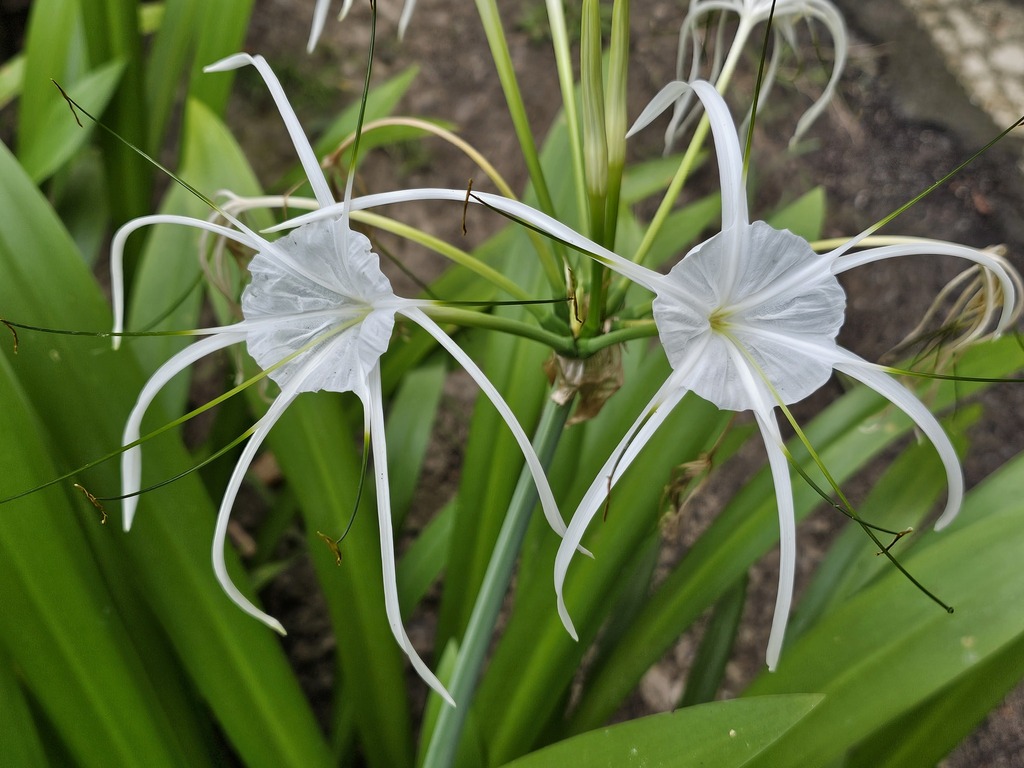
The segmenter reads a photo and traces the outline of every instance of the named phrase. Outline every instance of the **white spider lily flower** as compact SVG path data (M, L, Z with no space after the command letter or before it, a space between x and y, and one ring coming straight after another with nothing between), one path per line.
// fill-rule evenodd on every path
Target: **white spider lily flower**
M307 52L312 53L323 31L330 6L332 0L317 0L314 11L310 34L307 45ZM416 0L406 0L399 22L398 33L399 40L403 39L415 7ZM339 21L344 20L351 9L354 0L344 0L341 10L338 17Z
M396 297L366 236L350 230L346 205L337 208L317 159L276 77L262 57L237 54L206 68L207 72L228 70L251 64L261 73L285 122L319 206L334 211L330 217L300 227L277 240L267 240L224 211L231 226L175 215L152 215L133 220L117 231L112 247L111 267L115 333L123 331L124 299L122 260L125 241L132 232L149 225L169 223L193 227L236 242L256 252L248 267L252 278L241 297L242 321L229 326L200 329L190 333L208 337L180 351L160 367L146 383L125 425L123 445L138 441L144 413L167 382L201 358L233 344L245 343L251 356L281 388L265 415L257 422L230 479L219 508L212 553L215 574L227 594L243 610L283 634L282 624L252 604L232 583L226 569L224 551L230 513L245 474L261 444L287 407L302 393L318 391L351 392L361 400L373 455L386 609L391 631L421 677L451 704L450 695L416 653L402 625L399 610L379 360L388 347L397 314L419 324L467 370L505 420L520 447L535 482L545 516L559 535L566 531L538 457L511 409L476 364L427 314L432 303ZM137 446L125 451L121 460L125 531L131 527L141 483L141 449Z
M766 657L770 670L777 666L792 598L796 556L795 514L789 469L774 407L799 401L823 385L836 369L868 386L903 410L935 447L947 473L947 503L935 526L938 530L949 524L958 512L965 488L957 453L936 419L910 391L888 375L885 367L873 364L838 346L835 339L844 319L845 295L835 276L846 270L880 260L918 254L948 255L972 261L996 277L1002 292L1002 309L997 331L1005 330L1016 316L1019 292L1003 261L987 252L937 240L915 239L847 254L873 230L865 231L829 253L818 254L799 236L749 219L742 176L742 158L736 129L724 100L709 82L668 85L642 113L630 133L640 130L691 87L707 111L720 167L722 199L722 231L693 249L666 275L629 261L547 215L515 200L474 192L468 200L498 210L585 253L654 293L653 314L672 372L613 451L576 509L556 555L554 581L560 617L573 638L577 637L563 599L563 586L574 551L580 550L583 535L610 491L665 419L689 391L726 410L752 411L764 441L775 488L780 530L780 577L775 611ZM465 203L466 190L416 189L373 195L351 200L351 211L405 201L433 199ZM269 231L301 226L339 214L341 205L298 216Z
M713 82L723 93L752 33L758 25L767 22L772 11L773 0L693 0L680 29L677 56L677 79L693 82L699 78ZM774 82L778 67L785 48L797 51L796 26L801 21L821 23L832 38L834 61L828 83L820 96L798 121L791 143L797 141L809 128L831 99L845 65L848 44L844 18L830 0L776 0L772 23L773 47L761 88L759 103L763 105ZM693 94L686 91L676 102L671 120L664 136L667 152L684 131L689 117L694 113ZM701 72L703 64L701 25L708 15L720 11L709 72ZM736 14L738 23L726 57L724 50L727 16L730 12Z
M726 410L752 410L765 444L775 488L780 527L780 576L775 612L766 655L769 668L774 670L779 658L791 603L795 568L796 534L790 476L774 406L794 403L818 389L836 369L870 387L904 411L935 447L947 473L947 501L935 529L946 527L959 511L964 491L962 471L955 450L936 419L914 395L879 367L838 346L835 339L844 319L845 295L835 276L851 268L886 259L915 254L949 255L969 260L994 273L1005 297L998 330L1004 330L1012 321L1018 300L1013 280L1001 262L982 250L927 239L848 253L870 230L827 253L817 255L803 238L760 222L749 223L742 173L742 159L737 133L724 100L708 81L690 83L674 83L662 91L638 119L630 135L649 123L687 88L701 100L709 117L719 163L722 197L722 231L689 252L667 275L643 268L605 250L592 250L604 263L654 292L653 314L672 373L617 446L576 510L556 557L555 584L560 615L569 631L576 636L562 597L562 587L574 550L609 492L674 407L690 391Z

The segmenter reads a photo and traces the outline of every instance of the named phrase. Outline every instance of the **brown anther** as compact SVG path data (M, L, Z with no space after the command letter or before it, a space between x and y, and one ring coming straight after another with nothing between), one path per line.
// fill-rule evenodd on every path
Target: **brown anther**
M74 487L82 492L93 506L101 512L101 524L105 524L107 520L108 516L103 506L96 497L79 483L75 483Z
M64 90L55 80L51 79L51 81L57 88L69 106L76 121L79 127L83 127L77 113L77 105Z
M875 553L877 556L889 553L893 546L901 539L912 532L914 528L908 528L895 534L893 541L882 550Z
M468 234L467 223L466 224L468 208L472 191L473 179L469 178L467 186L466 195L463 208L462 221L462 233L464 237Z
M336 565L341 566L341 552L337 541L331 537L317 530L317 534L324 542L335 556L336 560Z
M13 337L13 352L15 355L18 354L19 348L19 338L16 330L14 326L9 322L0 318L0 323L4 324L8 329L11 333Z

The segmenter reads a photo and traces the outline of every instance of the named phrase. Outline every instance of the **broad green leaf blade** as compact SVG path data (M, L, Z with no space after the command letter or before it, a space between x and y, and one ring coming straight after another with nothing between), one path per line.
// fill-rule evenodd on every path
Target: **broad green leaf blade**
M678 168L682 157L681 153L641 162L628 166L624 173L620 201L623 206L630 206L640 202L648 197L665 190L669 185ZM694 169L699 168L707 158L708 152L702 152L694 164Z
M801 721L820 704L822 696L814 694L794 694L786 696L770 696L706 704L641 718L573 737L506 764L506 768L563 768L568 765L584 768L617 768L630 765L657 766L710 766L726 768L743 766Z
M407 619L424 596L432 583L436 580L443 570L447 559L447 548L451 535L451 526L454 515L454 502L449 502L437 514L418 534L398 563L399 600L403 619Z
M102 577L87 550L80 552L80 523L99 528L99 512L74 503L58 489L20 500L5 509L5 522L0 528L0 581L4 614L0 644L18 667L36 701L80 765L130 764L141 753L154 765L174 766L187 759L159 705L159 696L109 600ZM0 442L0 465L5 467L4 482L16 487L33 487L57 474L39 437L45 431L35 419L5 357L0 355L0 433L8 438ZM108 536L119 535L112 524L102 530Z
M711 618L701 638L701 642L687 678L683 696L679 703L680 708L713 701L725 675L726 667L732 653L747 596L748 575L744 574L733 587L726 591L716 604Z
M799 198L767 218L767 222L773 227L780 229L786 229L803 238L810 241L819 239L824 226L825 216L825 190L819 186L806 193Z
M447 369L440 360L410 371L393 397L387 413L386 425L393 514L398 528L410 507L428 451L428 447L441 400Z
M101 112L84 103L84 107L103 122L120 140L104 131L99 137L99 144L103 149L109 183L110 208L116 224L148 212L153 175L150 168L122 140L140 147L145 146L149 116L145 108L142 47L138 24L138 12L136 4L114 0L78 0L82 13L82 26L87 46L89 67L94 68L116 60L126 61L127 65L114 96L107 109Z
M890 573L825 617L787 650L775 674L761 676L748 690L752 695L814 689L826 695L825 702L802 724L755 763L776 768L820 764L836 758L876 730L925 701L1024 635L1024 614L1014 608L1024 603L1024 573L1019 566L1024 537L1024 456L1017 457L966 498L960 517L943 533L930 532L903 562L916 577L942 594L957 610L948 616L897 573Z
M54 87L46 106L43 122L45 129L31 137L31 141L26 137L22 139L19 158L27 174L38 184L48 178L66 163L85 143L93 132L94 126L86 118L80 126L60 92ZM95 114L102 112L112 97L125 70L125 62L119 59L104 64L72 83L60 83L73 99L89 108Z
M144 497L137 525L130 535L100 535L95 526L85 528L88 544L105 564L121 563L116 584L145 600L151 610L126 616L126 623L141 622L152 632L151 621L157 620L193 681L242 758L251 765L320 764L326 759L326 747L278 644L268 631L232 606L213 577L209 553L214 517L211 503L193 475L160 492ZM107 342L54 335L23 335L21 350L14 363L25 392L51 435L50 444L61 467L74 467L101 456L120 445L123 419L144 382L128 349L113 354ZM36 189L7 152L0 147L0 203L9 214L0 233L0 304L6 317L57 328L104 330L111 320L100 293L66 233ZM148 444L143 454L150 476L164 478L191 464L178 442L167 439ZM81 482L99 495L114 493L120 485L116 461L83 473Z
M215 115L224 116L230 91L235 78L233 73L219 73L215 76L204 74L202 68L243 49L254 0L232 0L232 2L207 2L201 4L203 16L199 22L199 30L189 86L190 97L203 102Z
M81 27L80 3L70 3L65 0L38 0L32 4L26 36L23 75L18 112L18 154L20 158L30 151L44 153L48 147L44 143L38 151L32 148L33 143L50 132L53 127L48 124L47 116L55 97L63 101L50 81L55 80L63 84L78 80L89 68ZM75 124L69 113L65 114L63 118Z
M848 768L859 766L866 768L930 768L938 763L977 726L1024 677L1024 633L1015 640L918 706L884 725L851 751L846 762Z
M160 147L173 105L177 97L183 74L191 62L195 38L204 28L201 24L201 3L197 0L167 0L163 4L163 12L158 31L150 45L145 82L146 102L150 117L145 148L151 153Z
M20 766L46 766L47 761L41 736L38 731L20 680L7 653L0 651L0 701L4 701L4 717L0 724L0 752L11 765Z

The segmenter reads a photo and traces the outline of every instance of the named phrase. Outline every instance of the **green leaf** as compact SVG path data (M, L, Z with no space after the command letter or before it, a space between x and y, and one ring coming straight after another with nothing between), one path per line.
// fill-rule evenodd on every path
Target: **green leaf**
M67 162L86 142L94 129L93 123L82 116L83 123L79 125L62 95L54 88L43 119L44 130L35 134L30 142L24 136L21 147L20 160L25 170L37 185L50 176ZM125 70L125 61L114 60L97 68L73 83L61 84L74 100L84 105L95 114L102 112L112 97Z
M629 165L624 173L620 201L623 206L630 206L640 202L650 196L663 191L667 188L676 172L682 158L681 153ZM694 169L699 168L707 157L708 152L702 152L694 164Z
M1024 633L1015 640L977 665L975 669L938 691L921 704L887 723L851 751L846 762L848 768L859 766L866 768L931 768L956 747L1000 702L1024 676Z
M903 561L908 570L939 593L957 609L951 616L937 607L896 572L890 572L825 617L785 652L776 672L759 678L748 691L753 695L812 689L827 695L820 707L754 764L775 767L823 764L842 755L850 747L931 697L1024 635L1024 614L1012 609L1024 602L1024 574L1019 565L1024 538L1024 456L1017 457L969 495L957 520L941 533L929 533Z
M393 515L399 528L411 504L428 451L428 447L440 403L447 371L445 365L439 361L422 366L409 372L392 399L387 413L386 428L388 439L388 459Z
M22 157L31 150L43 155L49 147L43 142L40 150L34 150L31 146L55 128L48 123L48 116L55 99L63 104L63 100L50 81L55 80L63 85L79 80L89 68L81 26L80 3L70 3L65 0L38 0L32 4L26 35L23 74L18 112L18 156ZM75 126L75 122L69 113L64 113L61 120Z
M132 638L149 638L155 623L242 759L251 765L324 764L327 748L277 641L266 629L235 608L223 594L212 573L209 556L214 517L212 504L194 475L161 492L145 495L134 531L129 535L114 534L114 526L85 525L84 536L67 533L74 552L97 558ZM142 386L142 377L129 350L113 353L108 342L24 332L19 354L12 362L24 392L46 430L47 444L60 467L74 467L103 455L119 445L125 414ZM58 220L6 150L0 146L0 203L9 215L0 234L0 303L6 316L49 327L94 330L109 328L109 313L99 291ZM146 476L165 478L191 463L179 442L166 438L147 445L144 451ZM80 482L98 495L111 494L119 485L117 463L110 462L81 474ZM43 574L52 569L52 559L33 559L32 566ZM3 475L3 496L25 487L9 488Z
M685 707L713 701L724 677L727 665L735 643L747 595L748 575L744 574L733 587L726 591L715 605L713 614L701 638L701 642L686 680L685 690L678 706Z
M99 527L99 513L87 505L73 504L65 494L53 489L7 508L0 534L0 572L4 609L0 643L21 671L32 694L80 765L129 764L142 753L155 765L175 766L188 758L177 743L172 726L158 704L159 697L116 611L112 611L101 574L87 551L78 551L79 524ZM20 438L0 440L0 460L5 469L5 481L16 487L33 487L57 474L38 436L44 433L4 357L0 357L0 434ZM102 529L108 536L117 535L112 525Z
M794 694L787 696L766 696L753 699L711 703L637 719L570 738L507 764L506 768L562 768L569 765L585 768L616 768L629 765L658 766L712 766L726 768L743 766L801 721L819 705L823 697L815 694Z
M799 198L767 218L767 223L778 229L787 229L793 233L807 240L811 241L819 239L824 225L826 201L824 188L819 186L806 193Z
M397 566L399 590L399 601L401 606L403 619L407 619L432 584L439 576L445 567L454 511L454 502L450 502L443 507L418 534L402 557Z

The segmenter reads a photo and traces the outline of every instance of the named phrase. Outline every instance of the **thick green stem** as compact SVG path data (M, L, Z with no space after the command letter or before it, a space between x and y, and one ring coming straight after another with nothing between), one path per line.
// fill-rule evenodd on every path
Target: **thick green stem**
M529 472L524 468L518 482L466 630L448 689L458 706L454 708L442 706L422 768L447 768L454 763L463 726L470 707L481 669L527 528L537 501L536 490ZM549 399L541 415L533 444L543 465L549 465L559 441L572 403L560 406Z
M496 0L476 0L477 9L480 16L504 93L511 118L540 208L549 215L557 216L540 161L539 155L523 102L498 10ZM550 285L555 289L565 284L560 265L548 252L540 252L541 262Z

